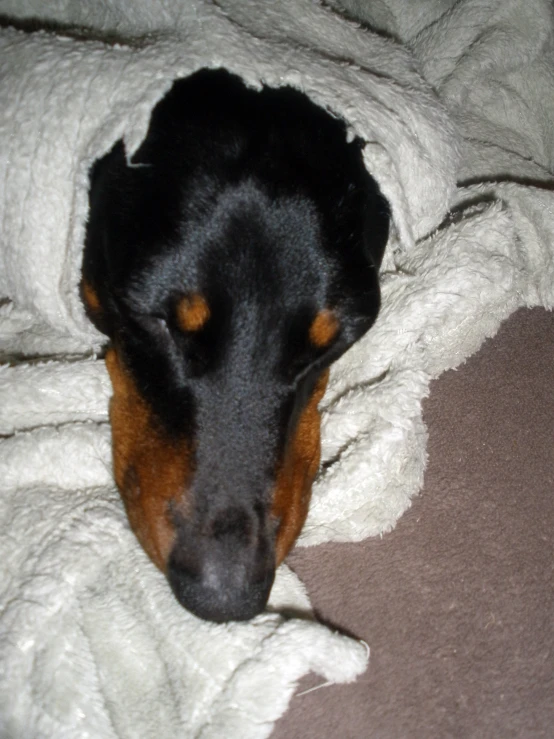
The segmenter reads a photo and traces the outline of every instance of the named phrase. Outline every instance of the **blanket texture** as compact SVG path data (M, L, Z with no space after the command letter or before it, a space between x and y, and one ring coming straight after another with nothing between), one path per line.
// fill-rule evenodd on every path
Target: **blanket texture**
M323 404L323 462L301 544L358 539L390 530L422 483L426 435L419 409L431 377L462 362L517 306L554 304L554 213L553 172L554 69L552 5L546 0L340 1L324 6L310 0L284 0L278 3L230 0L169 3L151 0L84 3L2 0L0 12L14 21L0 32L0 350L4 357L42 357L45 361L13 361L0 368L0 735L11 737L265 737L286 708L299 676L312 669L329 682L350 681L364 670L369 655L365 645L332 632L314 620L302 585L286 567L280 568L268 611L249 624L207 625L181 609L130 533L112 478L107 410L110 389L103 363L93 357L103 340L84 317L77 290L87 207L88 168L123 135L130 155L144 136L152 108L175 80L201 67L225 66L253 86L292 84L347 121L353 133L366 139L365 162L392 205L394 227L383 271L383 309L375 328L335 365ZM50 32L23 33L19 26L48 21Z

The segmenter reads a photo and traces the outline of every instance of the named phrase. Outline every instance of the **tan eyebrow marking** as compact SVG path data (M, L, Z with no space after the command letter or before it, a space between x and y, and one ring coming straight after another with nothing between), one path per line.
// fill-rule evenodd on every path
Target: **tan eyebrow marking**
M99 311L101 309L101 305L97 294L94 289L87 281L83 280L82 285L82 295L85 303L90 311L95 312Z
M180 299L176 309L176 315L178 324L182 331L191 332L200 330L205 324L210 316L210 309L205 299L200 294L187 295Z
M339 321L334 312L328 309L322 309L316 316L310 327L309 334L310 343L319 348L323 348L329 345L338 332L340 326Z

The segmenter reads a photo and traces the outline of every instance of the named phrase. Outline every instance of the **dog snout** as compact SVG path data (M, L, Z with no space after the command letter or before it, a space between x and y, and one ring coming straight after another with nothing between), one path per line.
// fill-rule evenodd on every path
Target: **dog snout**
M275 561L274 548L270 538L261 528L256 518L243 509L233 507L219 512L207 526L194 526L186 525L180 533L174 546L167 567L168 580L178 601L188 610L202 619L217 622L250 620L265 608L275 575Z

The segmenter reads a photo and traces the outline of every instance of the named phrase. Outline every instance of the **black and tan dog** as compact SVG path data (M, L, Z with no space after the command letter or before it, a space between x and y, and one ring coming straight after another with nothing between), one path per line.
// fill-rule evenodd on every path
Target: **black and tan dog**
M90 212L83 267L82 293L91 319L112 341L105 357L114 389L110 408L115 475L133 531L154 563L165 572L178 600L197 616L216 621L249 619L265 608L277 565L283 560L303 526L320 457L319 402L324 392L329 365L370 328L379 310L378 269L388 236L389 208L363 165L361 140L348 141L345 124L291 88L252 90L224 70L202 70L178 82L154 110L146 140L128 163L122 141L92 168Z

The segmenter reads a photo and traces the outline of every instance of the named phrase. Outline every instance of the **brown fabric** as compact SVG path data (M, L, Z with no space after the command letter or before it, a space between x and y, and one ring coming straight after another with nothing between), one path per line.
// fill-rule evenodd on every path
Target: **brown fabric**
M433 383L423 414L429 430L429 460L424 489L391 534L359 544L338 544L295 550L288 561L306 584L320 619L367 641L371 648L370 668L354 685L327 687L292 699L289 710L276 726L272 739L350 738L407 739L554 737L554 314L536 309L519 311L459 370L446 373ZM321 682L314 675L303 679L299 691Z

